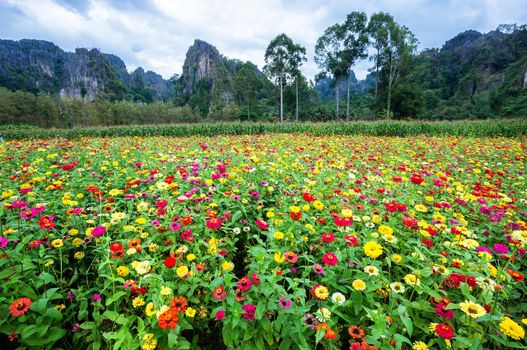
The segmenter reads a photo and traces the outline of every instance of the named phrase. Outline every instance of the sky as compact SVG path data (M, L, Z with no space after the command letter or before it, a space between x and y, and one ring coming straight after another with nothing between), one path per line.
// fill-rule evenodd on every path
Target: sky
M493 30L501 23L527 24L527 0L182 0L150 0L144 1L118 0L0 0L0 39L39 39L53 42L66 51L74 51L77 47L97 48L104 52L115 54L122 58L130 71L140 66L160 74L167 79L175 73L180 74L188 47L197 39L205 40L216 47L224 56L252 62L263 68L265 48L277 34L285 33L298 43L306 47L308 61L302 66L303 74L312 79L319 70L313 60L315 41L330 25L343 22L347 14L353 11L364 11L369 17L372 13L383 11L392 14L397 22L408 27L420 41L419 50L442 46L445 42L459 33L469 29L485 32ZM358 78L363 79L372 63L364 59L353 67Z

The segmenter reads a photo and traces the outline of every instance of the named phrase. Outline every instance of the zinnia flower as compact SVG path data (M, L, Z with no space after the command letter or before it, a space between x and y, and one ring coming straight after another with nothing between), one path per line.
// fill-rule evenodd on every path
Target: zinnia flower
M222 300L227 296L227 292L225 292L225 290L224 286L220 286L216 288L215 288L213 292L213 297L216 299L221 301Z
M383 254L382 246L376 242L374 241L369 241L364 245L363 249L366 255L371 258L376 258Z
M183 313L186 311L187 307L187 301L185 297L183 296L179 296L173 298L170 304L170 308L182 313Z
M320 300L327 300L329 296L329 293L328 288L320 284L318 284L311 288L310 293L315 299Z
M215 320L218 321L222 321L225 317L225 311L223 310L218 310L215 315Z
M160 314L160 315L158 319L158 326L162 329L173 329L177 327L179 317L178 312L178 311L171 309L170 309Z
M324 263L325 264L329 266L333 266L337 264L338 263L338 259L336 255L333 253L327 253L323 255L322 259Z
M486 314L486 311L484 307L478 304L466 300L458 305L460 306L460 307L463 312L469 316L473 318L477 318Z
M502 333L516 340L519 340L524 338L525 336L525 332L522 326L521 326L517 323L505 315L499 325Z
M298 254L295 253L290 251L288 251L284 253L284 260L293 264L297 262L298 258Z
M283 309L287 309L291 307L292 303L292 301L290 300L285 300L285 296L280 296L279 299L279 304Z
M379 273L379 269L377 267L369 265L371 266L365 266L364 271L370 276L377 276Z
M10 314L15 317L22 315L28 311L32 303L32 302L29 298L23 297L18 299L11 304L9 308Z
M248 277L244 276L238 282L238 287L241 291L245 291L249 290L252 284L251 280Z
M313 265L313 271L317 274L323 274L324 272L324 267L320 264L317 264Z
M351 337L355 339L360 339L364 337L365 336L365 332L360 326L352 325L348 328L348 331Z
M429 348L427 344L421 341L417 341L413 343L412 350L429 350Z
M206 227L212 230L216 230L220 228L222 224L223 223L221 219L215 217L211 217L213 218L208 219L206 223Z
M334 292L331 297L331 301L335 304L342 305L346 300L345 296L342 293L338 292Z
M445 339L452 339L454 336L454 332L452 328L447 324L437 324L435 328L436 333L442 338Z
M242 309L244 312L242 315L242 317L246 320L254 320L255 316L256 306L252 304L247 304L243 306Z
M362 291L366 288L366 284L363 280L359 279L355 280L352 283L353 288L358 291Z

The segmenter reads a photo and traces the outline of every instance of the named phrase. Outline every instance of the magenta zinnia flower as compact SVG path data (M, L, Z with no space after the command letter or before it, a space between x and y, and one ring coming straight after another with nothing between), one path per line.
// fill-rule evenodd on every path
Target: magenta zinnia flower
M244 312L242 315L242 317L246 320L254 320L255 316L256 306L252 304L247 304L243 306L242 309Z
M338 263L338 259L336 255L333 253L326 253L322 258L323 261L325 265L332 266L336 265Z
M100 237L107 232L103 226L96 226L91 232L94 237Z
M244 276L238 282L238 287L241 291L245 291L249 290L252 284L251 280L248 277Z

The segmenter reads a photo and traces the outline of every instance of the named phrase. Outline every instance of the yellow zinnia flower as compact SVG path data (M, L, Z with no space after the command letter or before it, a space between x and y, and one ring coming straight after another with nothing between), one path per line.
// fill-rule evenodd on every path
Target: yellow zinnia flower
M364 245L363 249L366 255L371 258L376 258L383 254L382 246L376 242L374 241L369 241Z
M524 338L525 336L525 332L522 326L521 326L513 320L506 316L505 315L499 325L501 332L506 335L516 340L519 340Z
M427 344L421 341L417 341L413 343L412 350L428 350L429 348Z
M477 318L486 314L486 311L483 306L480 305L467 300L459 304L460 307L463 312L469 316L473 318Z
M178 267L176 271L177 275L181 278L182 278L186 277L189 271L188 267L184 265L179 267Z
M366 288L366 283L362 280L361 279L357 279L352 282L352 285L355 290L362 291Z

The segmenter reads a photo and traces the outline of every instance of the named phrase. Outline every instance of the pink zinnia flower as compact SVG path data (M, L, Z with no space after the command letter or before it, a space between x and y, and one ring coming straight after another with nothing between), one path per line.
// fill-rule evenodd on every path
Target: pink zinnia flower
M215 288L213 292L213 297L216 299L221 301L222 300L227 296L227 292L225 292L225 290L224 286L220 286L216 288Z
M285 261L289 262L293 264L297 262L298 258L298 254L295 253L290 251L288 251L284 253L284 257Z
M222 321L225 317L225 311L223 310L218 310L215 315L215 320L218 321Z
M103 226L96 226L91 232L94 237L100 237L107 232Z
M242 317L246 320L254 320L255 316L256 306L252 304L247 304L243 306L242 309L244 312L242 315Z
M323 255L322 259L325 265L332 266L336 265L338 263L338 259L336 255L333 253L327 253Z
M252 284L251 280L248 277L244 276L238 282L238 289L242 290L240 291L245 291L249 290Z

